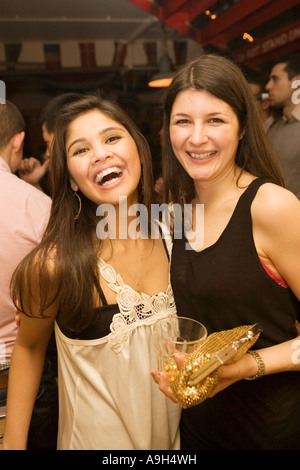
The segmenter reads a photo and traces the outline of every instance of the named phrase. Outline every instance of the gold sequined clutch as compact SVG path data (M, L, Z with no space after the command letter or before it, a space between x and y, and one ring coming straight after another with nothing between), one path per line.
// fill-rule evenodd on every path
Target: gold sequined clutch
M209 335L191 355L187 359L177 375L169 385L183 408L188 408L203 402L216 387L219 383L218 370L222 364L235 362L243 356L254 344L257 340L262 330L258 324L238 327L230 330L226 330Z

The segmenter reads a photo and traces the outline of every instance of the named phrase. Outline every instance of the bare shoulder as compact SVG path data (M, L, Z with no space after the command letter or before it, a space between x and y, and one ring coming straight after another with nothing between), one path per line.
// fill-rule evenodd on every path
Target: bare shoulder
M278 185L271 183L265 183L259 188L256 196L253 202L251 211L252 213L253 220L263 225L268 224L268 225L288 223L299 221L300 225L300 202L296 196L290 191Z
M271 183L265 183L259 188L255 199L254 200L253 205L256 211L263 213L265 212L270 213L288 210L300 210L300 202L296 196L290 191L278 185Z
M298 298L300 298L299 284L300 236L300 202L294 194L287 190L274 184L266 183L260 187L254 200L251 208L253 227L253 236L257 252L271 270L285 280Z

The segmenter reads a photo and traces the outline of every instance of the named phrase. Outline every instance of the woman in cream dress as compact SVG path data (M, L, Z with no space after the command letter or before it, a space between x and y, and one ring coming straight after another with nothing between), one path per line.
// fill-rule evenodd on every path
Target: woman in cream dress
M59 387L59 418L58 449L127 449L179 449L178 425L181 410L160 392L151 378L150 370L156 363L152 340L152 327L157 320L176 314L172 292L169 282L169 241L161 236L153 238L144 233L129 210L136 204L141 204L150 212L153 187L150 151L145 140L125 113L116 104L95 96L85 96L67 107L58 118L51 161L53 202L50 220L42 242L20 265L13 280L13 296L21 312L20 327L11 365L7 406L6 430L3 443L4 449L25 449L30 417L40 378L47 343L54 326L57 339ZM113 232L101 231L99 225L109 210L114 216ZM127 202L126 223L121 217L120 199ZM132 236L131 230L134 225L139 236ZM99 208L104 211L99 218Z

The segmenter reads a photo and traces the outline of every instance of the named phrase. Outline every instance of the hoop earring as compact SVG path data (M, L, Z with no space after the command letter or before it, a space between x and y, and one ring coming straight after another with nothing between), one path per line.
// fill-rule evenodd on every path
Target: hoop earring
M74 191L74 197L75 195L78 199L79 203L79 208L78 212L74 217L74 221L77 221L79 218L79 216L81 212L81 199L77 192L78 191Z

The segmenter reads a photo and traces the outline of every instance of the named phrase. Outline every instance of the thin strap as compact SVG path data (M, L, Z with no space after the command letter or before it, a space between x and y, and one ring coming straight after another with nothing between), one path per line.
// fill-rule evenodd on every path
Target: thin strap
M258 190L263 184L267 183L271 183L273 181L262 178L255 178L249 185L241 195L238 200L235 208L227 225L224 230L219 239L220 240L229 233L231 237L232 235L231 229L235 230L242 225L245 229L247 225L248 227L252 227L252 224L251 208L252 204ZM252 228L251 229L252 234Z
M117 274L115 270L111 265L107 263L99 256L98 259L98 266L101 274L103 278L107 283L111 290L117 292L120 286L127 286L130 288L132 287L125 283L119 273ZM167 257L170 262L172 248L172 241L171 236L165 225L159 222L159 230L165 250ZM101 289L101 294L99 290L99 294L102 301L105 302L105 305L108 305L103 292Z
M127 339L133 330L143 323L151 324L155 322L159 316L163 315L168 316L176 313L172 289L169 282L167 291L151 296L144 293L138 293L130 286L124 283L120 275L115 272L114 268L99 257L98 265L102 277L107 283L109 288L117 293L117 301L119 309L119 313L114 315L113 320L110 326L111 333L109 341L110 346L117 352L122 349Z
M169 263L170 262L172 250L172 237L169 230L163 222L160 222L159 225L159 230L163 243L168 259Z
M101 287L99 286L97 289L99 295L102 302L103 307L104 306L107 306L108 304L105 296Z
M236 206L228 223L228 224L223 233L227 232L230 227L236 223L240 226L241 220L246 224L246 222L252 224L251 211L251 206L254 199L258 190L263 184L268 183L272 183L274 182L260 177L253 180L239 198L237 202Z
M255 197L257 192L260 187L261 186L266 183L275 183L271 180L270 180L259 177L253 180L248 187L240 197L238 203L239 206L239 203L245 203L249 205L249 207L250 207Z
M117 292L120 286L128 286L124 282L120 274L117 274L115 270L111 265L107 263L100 257L98 259L98 265L101 275L105 281L106 281L108 286L112 291Z

